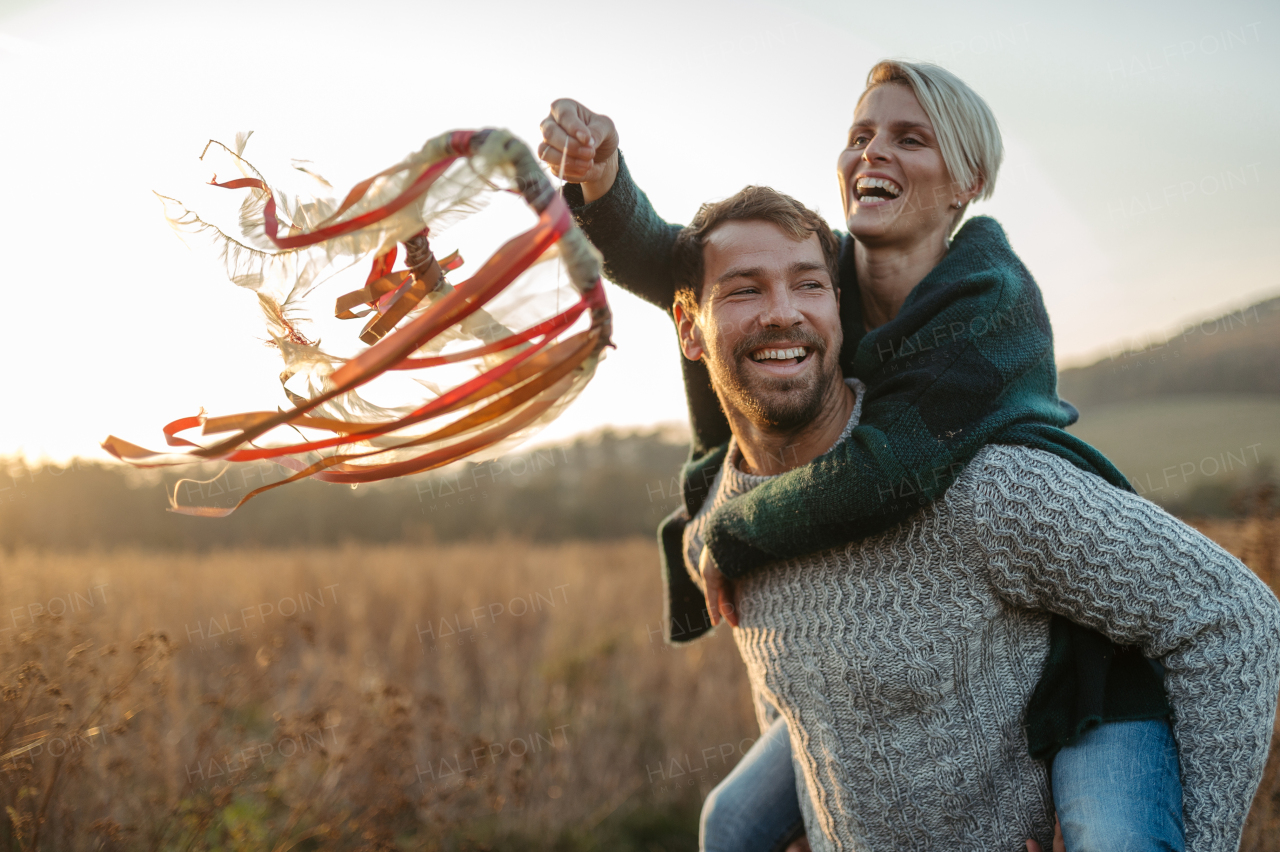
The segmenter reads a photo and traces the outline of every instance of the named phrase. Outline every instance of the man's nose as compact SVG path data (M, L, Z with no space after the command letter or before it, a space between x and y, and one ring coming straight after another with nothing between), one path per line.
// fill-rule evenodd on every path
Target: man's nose
M767 327L786 328L797 326L803 321L803 316L794 301L791 287L783 287L768 288L764 309L758 318L760 324Z

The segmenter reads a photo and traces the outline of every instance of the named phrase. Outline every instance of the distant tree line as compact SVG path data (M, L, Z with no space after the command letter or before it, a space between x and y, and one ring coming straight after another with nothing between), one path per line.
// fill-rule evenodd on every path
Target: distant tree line
M545 541L653 535L661 518L679 506L678 470L687 457L687 445L660 432L623 435L607 430L574 442L384 483L352 487L304 480L260 495L225 519L192 518L166 511L171 495L181 504L231 506L252 488L284 478L287 471L269 462L141 472L118 465L78 459L65 466L33 466L19 459L0 460L0 546L77 549L112 547L203 549L248 545L275 546L339 544L343 542L456 541L506 536Z
M511 537L538 541L591 540L653 535L660 520L680 505L679 468L686 458L687 446L659 433L620 434L608 430L573 442L428 474L353 488L305 480L262 494L226 519L193 518L166 511L172 495L183 505L231 505L256 486L283 478L283 470L268 463L199 468L159 474L96 461L76 460L65 466L32 466L16 459L0 460L0 547L75 549L128 547L193 550L240 546L334 545L349 542L446 542ZM1166 509L1185 516L1230 516L1257 512L1261 500L1274 508L1279 478L1271 466L1261 465L1246 478L1220 478L1201 484Z

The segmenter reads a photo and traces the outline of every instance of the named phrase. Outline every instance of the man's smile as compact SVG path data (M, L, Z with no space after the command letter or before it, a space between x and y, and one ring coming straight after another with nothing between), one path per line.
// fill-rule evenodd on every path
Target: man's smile
M811 360L815 348L805 345L784 346L780 347L775 345L756 349L749 353L749 359L758 368L771 375L788 377L793 376L803 371Z

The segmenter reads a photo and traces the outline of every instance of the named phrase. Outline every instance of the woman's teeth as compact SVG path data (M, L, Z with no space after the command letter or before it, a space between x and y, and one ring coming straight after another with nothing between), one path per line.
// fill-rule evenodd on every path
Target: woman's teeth
M862 202L881 200L888 200L898 197L902 190L896 183L887 179L879 178L860 178L856 183L857 201Z
M763 350L755 353L751 356L753 360L758 361L768 360L772 359L783 360L794 358L803 358L805 354L805 349L801 347L785 349L775 349Z

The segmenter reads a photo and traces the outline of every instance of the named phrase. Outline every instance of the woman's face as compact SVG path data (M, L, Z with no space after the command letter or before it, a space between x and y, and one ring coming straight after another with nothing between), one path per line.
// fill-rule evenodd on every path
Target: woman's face
M886 245L918 242L941 230L941 239L945 240L957 210L951 205L968 200L972 195L953 185L939 149L932 124L910 88L890 82L867 92L856 109L846 148L839 156L838 167L849 234L866 245Z

